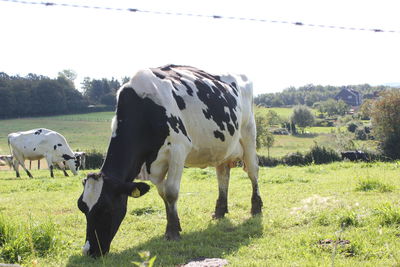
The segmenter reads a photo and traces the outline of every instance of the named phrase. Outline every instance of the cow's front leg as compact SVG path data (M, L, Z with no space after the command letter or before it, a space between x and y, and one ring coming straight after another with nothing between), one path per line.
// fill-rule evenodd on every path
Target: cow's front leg
M181 154L177 153L171 153L170 163L169 161L167 179L162 180L161 182L157 184L158 191L160 195L163 199L165 204L167 219L167 225L165 235L166 240L180 240L180 231L182 231L178 215L177 208L177 203L180 187L181 178L184 166L184 160Z
M49 165L50 174L52 178L54 178L53 167L54 169L53 165Z

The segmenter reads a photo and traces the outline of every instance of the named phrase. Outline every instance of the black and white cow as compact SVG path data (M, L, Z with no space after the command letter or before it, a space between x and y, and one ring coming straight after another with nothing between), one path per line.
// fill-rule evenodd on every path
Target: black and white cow
M156 185L159 194L164 201L166 209L167 221L165 236L166 240L179 240L181 228L177 211L177 202L182 174L184 167L200 167L215 166L218 178L219 196L216 202L214 218L222 218L228 211L227 197L231 163L238 160L243 160L247 172L252 182L251 215L261 214L262 204L258 184L258 160L256 154L256 130L252 104L252 83L243 75L238 76L230 75L216 76L195 68L186 66L168 65L160 68L144 69L136 73L131 80L120 88L117 94L117 104L116 115L112 122L112 134L105 161L99 173L89 174L84 182L84 190L78 201L78 207L85 214L87 221L86 243L82 250L84 254L94 256L103 255L109 251L111 243L126 213L128 196L139 197L149 191L149 186L141 182L131 182L138 176L147 177Z
M74 175L77 175L80 162L75 157L64 136L54 131L43 128L39 129L35 129L27 131L24 131L8 134L8 143L14 159L13 162L17 177L20 177L19 170L19 165L21 165L29 177L33 177L29 171L25 166L25 160L39 160L45 157L50 170L51 177L54 177L53 170L53 164L58 164L63 171L65 176L68 176L64 164L71 170Z

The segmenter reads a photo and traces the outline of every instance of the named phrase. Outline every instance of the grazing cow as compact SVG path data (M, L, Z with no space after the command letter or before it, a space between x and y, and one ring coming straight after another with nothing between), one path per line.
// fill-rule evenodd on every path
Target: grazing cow
M87 221L86 243L82 250L84 254L96 257L108 252L112 241L126 213L128 196L139 197L149 191L149 186L142 182L131 182L138 176L147 177L156 185L159 194L164 201L167 215L167 223L165 235L166 240L179 240L181 228L177 211L177 202L182 174L184 167L200 167L215 166L217 174L219 193L213 218L222 218L228 211L227 198L231 163L237 160L243 160L247 172L252 183L251 215L261 214L262 204L258 184L258 160L256 154L256 130L253 112L252 91L252 84L244 75L236 76L231 75L215 76L198 69L186 66L168 65L160 68L144 69L136 73L132 79L118 90L116 114L112 122L112 134L105 161L99 173L89 174L85 180L83 192L78 201L78 207L85 214Z
M8 165L10 168L10 170L13 165L13 156L11 155L0 155L0 161L1 161Z
M50 170L51 177L54 177L53 170L53 165L54 163L58 164L63 171L65 176L68 176L63 163L64 162L75 176L77 174L79 167L79 162L75 157L66 140L62 135L54 131L42 128L40 129L35 129L27 131L12 133L8 135L8 142L15 162L13 162L17 177L20 177L19 170L19 165L21 165L29 177L33 177L29 171L25 168L25 160L39 160L45 157Z
M341 152L342 160L347 159L351 161L355 161L359 160L368 161L368 158L366 154L362 151L355 150L357 151L347 151Z

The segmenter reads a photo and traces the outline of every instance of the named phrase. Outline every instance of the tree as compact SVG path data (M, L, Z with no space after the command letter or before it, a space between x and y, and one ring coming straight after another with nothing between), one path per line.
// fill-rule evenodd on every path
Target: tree
M72 82L73 83L77 77L77 73L73 70L69 69L66 69L58 73L58 76L61 77L62 77Z
M312 112L308 107L303 105L300 105L293 108L293 112L291 116L291 121L298 126L301 130L303 134L306 127L311 126L312 126L315 120L315 118Z
M258 149L266 145L266 137L267 137L269 132L268 130L269 124L268 126L268 121L264 115L257 113L255 114L256 130L257 133L256 138L256 148Z
M273 134L269 131L267 131L268 133L265 137L265 144L267 148L267 155L269 159L270 156L270 149L273 145L275 141L275 138Z
M391 89L393 90L388 90L381 93L379 98L375 101L371 112L372 126L374 135L380 142L380 146L386 156L395 159L400 159L400 89Z
M372 99L366 99L361 106L358 113L361 115L361 119L370 119L371 114L373 106L374 100Z

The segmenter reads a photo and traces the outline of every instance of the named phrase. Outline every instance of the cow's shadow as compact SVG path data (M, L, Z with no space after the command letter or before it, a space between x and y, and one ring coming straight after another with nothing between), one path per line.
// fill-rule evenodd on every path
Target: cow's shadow
M234 225L230 219L226 218L215 221L211 221L206 229L201 230L188 233L183 232L181 235L182 239L177 242L164 240L163 236L155 237L146 242L118 253L110 253L103 259L92 260L87 257L74 255L69 258L67 266L76 266L103 265L116 264L119 266L132 266L132 261L140 261L138 253L142 251L148 251L153 255L157 256L155 266L175 266L186 263L193 259L204 258L223 258L230 254L235 253L239 248L249 245L253 239L261 238L263 231L262 216L259 215L248 219L238 225ZM173 262L171 265L164 262Z

